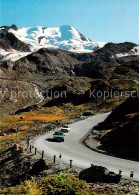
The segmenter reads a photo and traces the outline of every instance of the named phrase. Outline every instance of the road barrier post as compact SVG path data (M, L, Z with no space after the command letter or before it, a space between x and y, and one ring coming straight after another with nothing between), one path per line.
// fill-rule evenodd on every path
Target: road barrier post
M54 155L53 163L55 164L56 162L56 155Z
M74 160L70 160L70 170L72 167L72 161Z
M59 157L59 162L61 165L61 161L62 155L60 152Z
M44 156L44 151L42 151L42 160Z
M37 148L35 148L35 156L37 152Z
M132 171L131 170L130 177L131 183L133 180L134 172Z

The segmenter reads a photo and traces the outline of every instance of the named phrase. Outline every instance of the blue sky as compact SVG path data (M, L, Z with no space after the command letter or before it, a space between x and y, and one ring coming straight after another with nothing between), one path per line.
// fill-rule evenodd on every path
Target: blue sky
M15 24L19 27L43 26L52 27L57 27L63 25L70 25L74 27L80 31L84 35L94 41L119 42L129 41L139 43L139 0L0 0L0 26L4 25L8 25Z

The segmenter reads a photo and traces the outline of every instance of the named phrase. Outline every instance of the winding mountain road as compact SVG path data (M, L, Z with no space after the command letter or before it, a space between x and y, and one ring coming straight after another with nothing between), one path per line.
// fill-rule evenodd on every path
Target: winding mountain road
M122 169L122 175L125 179L130 177L130 172L134 170L134 180L139 181L139 162L128 160L118 158L96 152L86 147L82 142L84 136L88 133L90 129L99 123L105 120L105 118L110 114L108 113L103 113L105 114L96 115L70 125L71 128L71 132L66 134L65 138L65 142L60 143L58 142L51 142L46 139L54 137L53 136L53 132L47 134L36 138L33 142L33 146L37 148L37 150L41 152L43 149L46 156L52 158L55 154L57 157L57 161L59 156L60 152L62 155L62 157L61 161L64 163L69 164L69 160L73 160L73 165L82 169L90 167L91 164L103 166L116 173L118 173L120 169L121 171Z

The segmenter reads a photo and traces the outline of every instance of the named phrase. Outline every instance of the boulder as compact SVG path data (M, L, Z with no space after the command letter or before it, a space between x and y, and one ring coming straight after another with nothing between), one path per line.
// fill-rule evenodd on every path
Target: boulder
M84 116L93 116L94 114L94 113L90 111L87 111L82 114Z
M97 182L112 183L118 183L120 181L121 177L121 175L119 174L115 174L114 172L110 172L107 168L101 166L91 165L91 167L84 170L80 172L79 177L80 179L84 180L89 183Z

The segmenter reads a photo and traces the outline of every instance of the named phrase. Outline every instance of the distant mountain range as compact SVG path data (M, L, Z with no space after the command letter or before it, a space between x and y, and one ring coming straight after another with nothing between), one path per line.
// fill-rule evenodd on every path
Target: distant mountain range
M5 61L9 60L12 61L16 61L21 58L30 54L31 53L35 52L42 48L67 50L72 52L81 53L87 53L94 52L103 47L107 43L105 42L94 42L87 38L82 35L79 31L72 27L67 25L55 28L40 27L22 28L17 28L16 25L13 25L9 27L8 26L4 26L0 27L0 61ZM117 56L115 56L119 58L121 57L131 55L139 55L139 46L134 44L130 47L126 46L124 50L122 46L121 49L123 50L119 50L120 45L117 45L114 49L116 49L114 52ZM112 57L114 57L112 53ZM113 52L113 48L112 51Z
M53 101L53 97L51 105L62 104L65 102L72 102L77 104L94 100L89 98L89 91L94 89L103 91L108 90L120 91L125 90L133 90L138 87L139 77L139 46L136 44L128 42L115 44L116 43L95 43L86 38L73 28L68 26L63 26L59 28L45 28L41 27L35 28L26 28L18 29L15 25L9 26L4 26L0 28L0 88L2 92L7 91L7 95L0 99L0 105L3 105L3 110L12 110L20 108L24 106L34 104L43 99L43 103L49 101L45 96L42 98L39 93L42 91L51 90L66 90L68 94L66 99L57 99ZM31 98L27 100L23 97L15 99L12 102L9 96L11 90L16 91L34 91L38 95L33 99ZM79 89L83 89L83 85L85 90L85 94L82 94L79 99ZM73 97L72 90L78 89L76 94ZM35 84L35 87L32 83L32 80Z
M28 55L28 52L34 52L40 49L41 48L58 49L70 50L68 51L83 53L96 51L98 49L102 47L107 43L103 42L93 42L89 39L85 37L78 31L74 28L70 26L67 25L59 27L53 28L42 27L20 28L19 29L14 25L13 25L9 27L7 26L2 26L0 29L0 35L2 40L0 42L1 54L4 58L1 59L6 60L10 60L15 61L20 58L24 56ZM11 39L13 39L19 42L20 47L20 49L18 45L13 45ZM10 41L10 44L6 43Z

